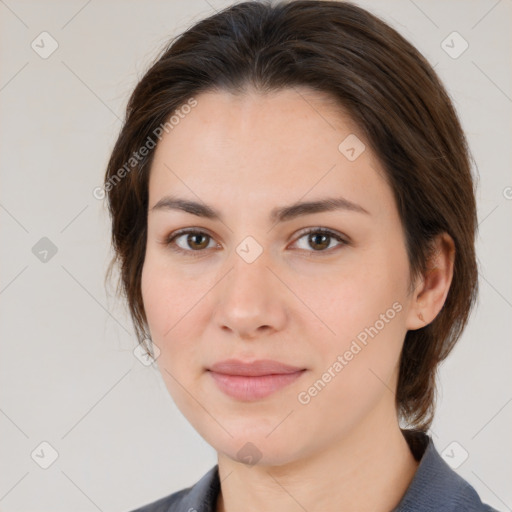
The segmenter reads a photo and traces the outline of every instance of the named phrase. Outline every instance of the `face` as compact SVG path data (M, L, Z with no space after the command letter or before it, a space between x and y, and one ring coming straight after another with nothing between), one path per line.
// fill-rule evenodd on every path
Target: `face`
M152 341L161 350L157 362L167 387L177 406L199 434L221 454L236 461L248 456L260 464L282 464L300 460L342 442L364 426L396 419L394 403L398 361L407 327L410 304L409 269L404 236L393 195L375 156L352 121L318 92L297 88L262 95L251 91L237 97L227 92L209 92L196 96L197 105L164 135L157 146L150 174L147 247L142 275L142 295ZM255 369L259 376L236 376L237 368L225 366L222 374L212 371L214 365L231 358L247 363L269 359L293 367L286 369L264 365ZM321 207L286 210L282 208L306 202L320 202L326 199L339 200L334 210ZM181 208L169 198L199 203L203 208Z

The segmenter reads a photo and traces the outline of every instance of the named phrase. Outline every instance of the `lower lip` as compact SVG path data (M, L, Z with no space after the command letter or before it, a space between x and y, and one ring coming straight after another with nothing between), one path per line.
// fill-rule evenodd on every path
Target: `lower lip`
M219 388L222 391L227 395L238 400L249 401L262 399L283 388L296 380L303 374L305 370L301 370L296 372L285 374L275 374L260 376L239 376L222 374L211 371L209 372Z

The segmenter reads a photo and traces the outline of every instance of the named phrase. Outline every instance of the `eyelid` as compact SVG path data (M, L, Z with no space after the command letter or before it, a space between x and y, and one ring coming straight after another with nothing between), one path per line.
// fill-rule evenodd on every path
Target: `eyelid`
M334 238L339 239L339 241L346 243L346 244L350 243L349 237L338 231L333 229L319 226L312 227L305 228L300 231L296 238L297 240L308 234L313 233L321 233L329 235Z

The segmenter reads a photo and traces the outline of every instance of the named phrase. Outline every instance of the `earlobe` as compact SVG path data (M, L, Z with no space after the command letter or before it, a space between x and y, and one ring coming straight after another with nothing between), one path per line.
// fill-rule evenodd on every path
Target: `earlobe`
M426 271L419 281L413 294L409 316L406 326L408 330L415 330L424 327L432 322L437 316L444 304L449 291L453 276L453 269L455 254L455 245L451 236L446 233L442 233L436 237L434 249L428 263Z
M407 330L416 330L426 326L429 322L426 321L421 310L418 312L418 305L413 305L409 312L409 317L407 321L406 326Z

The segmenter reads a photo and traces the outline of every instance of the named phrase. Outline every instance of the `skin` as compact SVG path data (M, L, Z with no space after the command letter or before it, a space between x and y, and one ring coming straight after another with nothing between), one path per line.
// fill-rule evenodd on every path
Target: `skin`
M152 339L161 351L157 362L171 397L194 428L217 451L221 488L216 510L221 511L389 511L400 501L418 467L399 428L394 402L400 352L407 330L420 328L434 319L445 301L453 274L453 242L448 235L440 236L430 272L414 281L412 293L404 234L394 199L379 162L353 122L323 94L300 87L263 95L252 90L238 96L225 92L208 92L195 97L198 103L158 144L150 175L147 248L142 276L142 295ZM234 357L242 360L271 359L308 369L297 381L261 400L250 402L233 399L223 393L206 370L212 363ZM357 335L376 322L397 301L402 309L305 405L297 397L319 379L350 346ZM269 213L274 207L339 195L363 207L368 213L345 210L315 213L277 224L270 222ZM171 194L210 205L222 212L223 222L175 210L150 210L163 196ZM337 148L349 134L356 134L367 149L352 163ZM187 254L175 253L165 239L181 228L196 228L210 236L174 240ZM254 238L264 252L249 264L235 250L248 235ZM322 227L343 235L348 243L308 236L302 233L308 227ZM242 463L236 453L249 441L262 456L255 464Z

